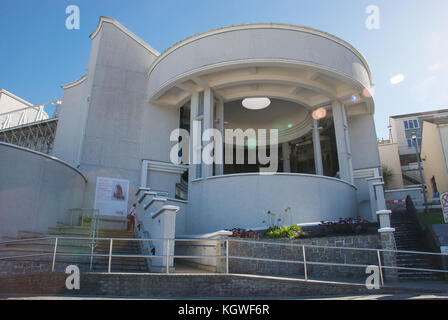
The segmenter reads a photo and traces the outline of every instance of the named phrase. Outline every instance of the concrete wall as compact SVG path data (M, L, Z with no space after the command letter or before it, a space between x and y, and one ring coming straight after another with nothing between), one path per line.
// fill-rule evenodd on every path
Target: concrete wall
M256 174L239 174L222 176L196 180L190 184L187 229L187 233L192 234L213 232L224 229L237 227L249 229L266 226L269 222L269 217L266 213L270 210L278 214L282 213L287 207L291 207L290 214L285 215L283 224L298 223L319 222L325 220L335 221L342 217L357 217L357 207L356 190L354 186L339 179L309 175L281 173L273 175L264 175Z
M381 166L379 155L375 126L372 113L359 115L348 117L348 127L350 138L350 143L353 167L353 171L362 171L366 169L375 169ZM368 184L365 177L362 174L360 178L357 178L358 174L355 174L354 183L357 189L358 214L361 218L371 220L371 215L370 200Z
M379 150L382 168L387 168L391 171L392 175L389 181L386 181L385 188L386 190L399 189L403 188L403 181L400 161L398 148L398 144L394 143L384 143L379 145Z
M433 196L435 191L431 182L432 177L435 177L438 190L441 194L448 191L448 167L446 155L448 144L448 127L440 127L436 124L425 121L423 124L423 134L421 154L424 170L425 182L428 189L428 196Z
M76 167L80 164L80 154L84 133L86 119L89 105L88 100L88 82L84 80L77 85L66 89L64 91L57 129L55 139L53 153L53 155L67 162Z
M3 113L12 112L8 115L10 116L8 127L13 127L18 126L23 112L22 109L27 108L25 119L23 119L23 124L35 121L36 117L39 112L39 107L29 108L33 106L33 105L27 101L26 101L3 89L0 89L0 127L7 119L7 115ZM46 119L49 117L44 111L41 119Z
M354 79L366 87L370 87L368 67L358 53L350 45L339 39L319 31L288 25L262 24L264 25L242 26L231 27L224 30L214 30L189 38L183 42L177 44L164 53L152 70L148 87L150 96L157 92L162 86L168 85L179 77L215 65L222 65L252 60L267 61L291 61L299 64L316 65L327 68L348 76Z
M354 170L372 168L377 168L381 166L380 158L378 148L375 126L373 116L372 114L365 114L363 115L353 116L348 119L348 122L350 139L353 168Z
M48 227L55 227L58 221L64 221L70 208L78 208L82 206L86 181L80 173L67 164L45 155L26 149L3 143L0 143L0 197L0 236L16 237L19 230L48 233Z
M169 161L169 153L171 146L169 135L173 129L178 127L179 119L179 111L160 108L147 103L146 89L147 85L146 71L155 58L155 54L128 32L124 32L122 28L113 23L104 21L92 41L92 49L86 83L89 103L86 122L78 124L85 127L80 154L80 169L92 183L87 188L84 207L93 207L96 177L100 176L125 179L130 180L129 205L136 201L135 196L136 188L140 187L141 159L152 159L162 161Z
M2 89L1 91L0 89L0 114L3 113L25 108L33 106L32 105L32 104L18 97L7 91Z
M178 173L162 172L148 170L147 182L146 186L154 190L168 192L168 197L175 198L176 184L180 182L180 176Z

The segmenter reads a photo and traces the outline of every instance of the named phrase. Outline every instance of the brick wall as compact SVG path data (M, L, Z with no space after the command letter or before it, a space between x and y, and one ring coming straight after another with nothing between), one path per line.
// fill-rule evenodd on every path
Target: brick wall
M65 286L66 274L60 273L40 273L38 274L0 276L0 294L12 295L17 294L91 296L163 297L226 297L231 298L238 297L242 298L253 297L293 297L339 295L352 295L367 294L412 292L412 289L385 287L379 290L369 290L363 285L309 281L268 277L229 275L216 275L208 274L188 275L126 274L121 275L111 274L81 274L80 290L67 290Z
M381 248L380 243L380 238L378 234L371 235L359 235L330 237L309 239L281 240L271 240L272 244L262 244L254 242L249 242L229 241L229 256L264 258L269 259L289 260L292 263L258 261L254 260L230 259L229 264L229 271L233 273L288 276L304 276L304 268L303 264L294 263L291 261L303 261L302 247L283 246L276 243L283 243L313 245L322 246L362 248ZM376 251L369 252L365 251L346 250L325 248L307 248L305 253L307 262L340 263L366 265L378 265L378 260ZM307 272L309 277L320 279L359 278L365 278L365 267L328 266L307 264Z

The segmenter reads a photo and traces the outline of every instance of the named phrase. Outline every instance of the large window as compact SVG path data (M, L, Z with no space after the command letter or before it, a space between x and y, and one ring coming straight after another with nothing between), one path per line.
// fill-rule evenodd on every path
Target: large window
M405 130L411 129L415 129L419 128L419 121L416 119L412 119L414 120L405 120L404 123Z
M412 139L407 139L408 147L411 148L413 147L413 144ZM417 138L417 144L420 148L421 146L422 140L421 138Z

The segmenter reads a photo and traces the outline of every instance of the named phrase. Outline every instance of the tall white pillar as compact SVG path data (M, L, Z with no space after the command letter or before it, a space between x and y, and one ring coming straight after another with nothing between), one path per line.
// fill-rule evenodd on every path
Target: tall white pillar
M283 172L291 172L290 155L290 144L287 142L282 144L283 165Z
M209 88L204 91L204 107L203 132L209 129L214 129L214 97L212 89ZM213 176L213 164L207 164L202 161L202 177L208 177Z
M215 112L215 117L216 121L215 124L215 128L220 132L222 137L224 138L224 104L222 101L218 101L216 105ZM224 143L222 143L222 145L215 144L216 151L217 149L217 148L221 148L221 159L214 158L216 162L215 167L215 175L223 175L224 173L223 159L224 151ZM214 153L217 154L216 152Z
M320 139L319 126L318 120L313 120L313 138L314 158L316 173L316 175L320 175L322 176L324 174L323 169L322 155Z
M197 131L198 127L194 123L198 116L199 108L199 93L194 93L191 97L190 123L190 133L189 164L189 182L197 178L197 168L198 152L197 147L198 149L198 142L200 147L200 142L197 138L202 134L201 132L199 136Z
M345 111L345 107L338 101L334 101L332 104L332 109L336 140L338 156L339 166L339 171L341 179L354 184L353 173L352 159L351 157L350 142L348 128L348 124Z

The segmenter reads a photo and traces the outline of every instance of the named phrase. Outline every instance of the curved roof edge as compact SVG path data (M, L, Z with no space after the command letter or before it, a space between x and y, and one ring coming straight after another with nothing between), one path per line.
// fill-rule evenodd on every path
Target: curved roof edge
M65 90L66 89L68 89L82 83L83 82L87 79L87 74L85 74L78 79L72 82L68 83L64 85L61 85L61 88Z
M157 57L160 56L160 53L152 47L139 37L125 27L116 20L112 18L101 16L98 24L96 28L93 32L89 37L93 40L99 32L100 31L103 24L104 23L110 23L112 24L119 29L138 43Z
M68 163L60 159L50 155L43 153L27 148L12 144L0 141L0 146L2 145L7 147L16 149L27 152L46 158L57 162L71 169L79 174L87 184L89 182L82 172Z
M173 51L189 43L208 36L224 32L247 29L266 28L271 28L292 30L305 32L321 36L336 42L352 51L364 64L367 70L371 83L371 72L369 64L365 58L354 46L342 39L331 34L312 28L303 26L279 23L253 23L249 24L241 24L222 27L199 33L176 43L161 53L151 65L146 74L149 75L153 69L158 63L161 60L167 55Z

